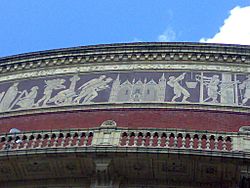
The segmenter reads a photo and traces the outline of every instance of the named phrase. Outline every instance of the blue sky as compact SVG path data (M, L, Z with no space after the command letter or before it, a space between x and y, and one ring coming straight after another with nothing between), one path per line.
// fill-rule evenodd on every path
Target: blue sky
M245 44L250 44L250 0L0 0L0 57L28 52L77 46L112 43L162 41L171 42L175 41L200 42L215 42ZM241 40L236 37L241 35ZM245 32L245 35L238 32ZM249 37L248 41L245 39Z

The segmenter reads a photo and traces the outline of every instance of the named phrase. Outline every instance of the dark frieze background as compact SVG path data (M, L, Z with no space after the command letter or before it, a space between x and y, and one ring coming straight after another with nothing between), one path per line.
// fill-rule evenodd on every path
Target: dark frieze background
M249 108L250 104L250 74L244 74L225 73L211 72L140 72L126 73L123 72L119 73L114 73L81 75L79 74L57 77L35 79L4 83L0 84L0 112L4 112L31 109L59 106L77 105L105 103L162 103L166 102L187 104L188 103L230 106L240 106Z

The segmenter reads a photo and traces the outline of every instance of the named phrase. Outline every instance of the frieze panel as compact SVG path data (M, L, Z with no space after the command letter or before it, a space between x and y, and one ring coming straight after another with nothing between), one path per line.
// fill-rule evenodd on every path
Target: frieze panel
M142 72L94 74L85 75L75 74L73 75L52 77L1 83L0 86L0 113L13 111L65 106L73 106L106 103L166 103L197 104L215 105L232 106L250 108L250 74L243 74L223 72L224 73L214 72L175 72Z

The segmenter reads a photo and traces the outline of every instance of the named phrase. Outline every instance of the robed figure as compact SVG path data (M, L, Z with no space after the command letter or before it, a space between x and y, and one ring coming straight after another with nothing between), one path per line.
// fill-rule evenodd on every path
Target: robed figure
M0 102L0 112L4 112L10 110L12 106L13 101L14 101L17 96L19 92L17 87L19 83L14 83L13 85L9 87L9 88L6 92L1 94L2 98Z

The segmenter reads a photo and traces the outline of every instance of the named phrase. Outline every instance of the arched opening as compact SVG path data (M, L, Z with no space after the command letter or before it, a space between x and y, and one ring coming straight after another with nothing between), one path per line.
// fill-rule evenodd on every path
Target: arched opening
M137 146L141 146L143 141L143 134L144 133L140 132L138 134L137 142Z
M35 136L34 138L34 135L30 135L29 140L34 140Z
M153 141L152 146L156 147L157 145L158 147L158 138L159 136L157 132L156 131L153 135Z
M60 133L59 136L59 138L63 138L64 137L63 133Z
M15 141L20 140L21 140L19 136L16 136L15 139Z
M193 148L197 149L198 147L199 138L198 134L195 134L193 138Z
M8 138L8 142L12 141L13 139L10 135Z
M125 132L123 132L122 135L122 137L127 137L129 135Z
M55 139L56 138L56 134L54 132L51 136L52 139Z
M169 138L169 147L174 147L174 140L175 136L174 133L170 133Z
M194 139L199 139L199 138L198 134L195 134L193 138Z
M167 137L166 133L162 133L161 137L165 137L166 138Z
M171 133L169 137L170 138L174 138L175 137L174 133Z
M93 134L93 132L89 132L88 137L87 144L85 145L90 146L92 144Z
M227 141L231 142L231 138L232 137L228 136L226 137L226 141Z
M36 139L41 139L43 137L39 134L38 134Z
M73 137L75 138L78 137L78 133L76 132L75 132Z
M27 140L27 136L25 135L23 135L22 139L23 141Z
M85 145L86 139L86 133L84 132L83 131L80 135L80 143L79 144L80 146Z
M186 143L182 143L182 139L183 137L182 133L178 133L177 138L177 146L178 148L182 147L183 144L186 145L184 144Z
M130 133L129 142L129 146L133 146L135 143L135 133L133 132Z
M131 132L130 135L130 137L135 137L135 133L133 132Z
M161 136L161 141L160 145L161 147L165 147L166 145L166 140L167 136L165 132L163 132Z
M47 135L46 133L44 136L44 139L48 139L49 137L48 133Z
M81 135L81 137L86 137L86 133L84 132L82 132Z
M223 148L223 138L224 137L220 136L218 138L218 145L217 149L220 150L224 149Z
M206 149L207 147L207 137L204 133L204 135L202 135L201 140L201 145L202 149Z
M125 132L124 131L121 135L120 145L122 146L126 145L127 141L127 136L129 135Z
M5 142L6 141L5 137L1 137L1 142Z
M189 133L187 133L185 137L185 146L186 148L190 148L190 141L191 137Z
M154 137L159 137L157 132L155 132L153 136Z
M72 134L68 133L66 134L66 138L68 138L72 136L70 135Z
M145 141L144 146L149 146L150 145L150 141L151 133L149 132L147 132L145 137Z

